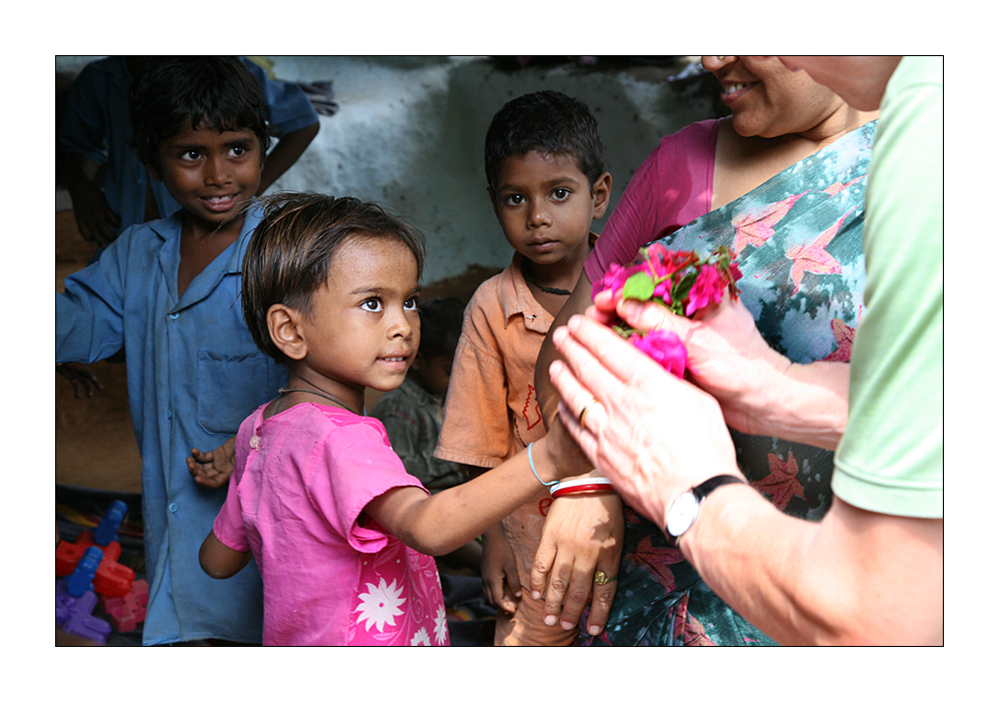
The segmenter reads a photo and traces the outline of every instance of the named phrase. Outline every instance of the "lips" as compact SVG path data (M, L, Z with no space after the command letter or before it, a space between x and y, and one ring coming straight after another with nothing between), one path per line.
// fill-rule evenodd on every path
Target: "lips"
M739 99L756 86L758 82L732 82L723 84L721 98L724 103L730 105Z
M230 195L210 196L206 196L199 197L200 201L210 210L216 212L224 212L230 210L236 203L238 198L238 194L228 194Z

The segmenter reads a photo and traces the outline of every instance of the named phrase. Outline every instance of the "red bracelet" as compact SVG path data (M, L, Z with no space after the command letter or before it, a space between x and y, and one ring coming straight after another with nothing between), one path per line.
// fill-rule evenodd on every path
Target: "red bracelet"
M558 498L562 496L589 492L604 491L615 491L612 483L607 478L590 478L561 482L555 485L551 490L551 494L553 498Z

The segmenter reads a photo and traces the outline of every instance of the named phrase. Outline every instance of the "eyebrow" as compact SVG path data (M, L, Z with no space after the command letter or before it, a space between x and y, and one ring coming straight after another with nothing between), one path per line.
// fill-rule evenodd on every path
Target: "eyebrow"
M384 295L392 292L390 289L382 287L372 286L362 286L350 292L350 295L354 296L367 295L373 295L384 296ZM406 297L406 299L421 295L421 290L418 284Z
M543 188L553 188L565 184L578 185L582 182L570 175L561 175L542 183ZM520 185L508 183L502 183L497 186L497 192L507 190L522 191Z

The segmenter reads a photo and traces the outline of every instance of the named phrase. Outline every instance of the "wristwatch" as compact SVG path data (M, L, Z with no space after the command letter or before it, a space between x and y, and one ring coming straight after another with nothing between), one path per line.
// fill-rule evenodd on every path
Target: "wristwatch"
M683 534L690 529L699 514L700 506L704 499L713 491L721 486L733 483L744 483L744 479L731 475L717 475L683 493L673 501L667 513L666 535L675 543Z

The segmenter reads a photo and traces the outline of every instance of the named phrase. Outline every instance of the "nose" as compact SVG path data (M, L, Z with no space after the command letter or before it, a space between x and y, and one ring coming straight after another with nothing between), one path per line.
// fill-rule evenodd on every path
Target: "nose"
M206 184L213 185L224 185L230 183L231 177L228 160L223 155L217 155L207 158L204 175Z
M399 338L407 341L413 337L415 328L414 323L409 316L409 312L401 307L397 308L393 308L393 313L387 329L387 336L391 339ZM417 319L416 329L419 331L419 319ZM414 312L414 319L417 315Z
M713 73L733 62L738 58L734 55L713 55L711 56L702 56L702 63L704 68L708 71Z
M528 210L529 227L538 227L551 225L551 218L548 212L547 203L543 200L533 200Z

